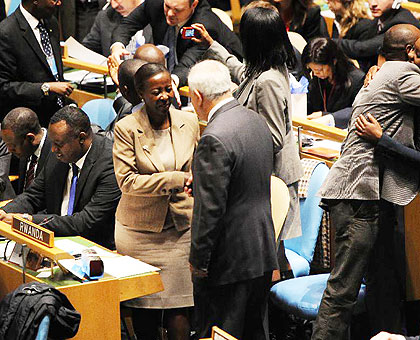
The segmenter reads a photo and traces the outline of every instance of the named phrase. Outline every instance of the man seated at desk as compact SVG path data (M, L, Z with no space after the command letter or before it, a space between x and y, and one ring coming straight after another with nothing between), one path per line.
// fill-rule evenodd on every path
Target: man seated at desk
M88 116L79 107L67 106L56 112L51 119L48 131L48 136L52 145L52 152L49 156L44 167L27 191L18 196L0 211L0 220L11 224L13 213L23 213L22 217L41 225L55 232L55 236L72 236L79 235L108 248L114 248L114 221L115 211L121 194L115 179L112 157L112 143L104 137L93 134Z
M47 130L41 127L37 116L35 112L28 108L23 107L19 107L10 111L3 120L1 127L1 132L2 138L6 145L9 152L19 159L19 174L18 189L17 193L20 194L31 185L35 177L39 175L51 150L51 144L47 137Z

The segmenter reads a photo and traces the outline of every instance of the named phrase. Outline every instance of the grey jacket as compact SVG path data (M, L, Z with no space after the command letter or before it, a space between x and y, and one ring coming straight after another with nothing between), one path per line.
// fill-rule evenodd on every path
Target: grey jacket
M245 65L238 60L235 56L230 54L225 48L215 41L207 51L205 56L215 58L226 64L230 71L233 82L239 84L235 96L239 103L261 115L265 120L269 128L272 135L275 150L273 174L281 179L288 185L298 181L302 177L303 173L299 157L297 142L293 133L291 115L291 98L287 67L286 66L281 70L271 69L260 74L252 78L245 78Z
M355 121L360 114L371 113L382 126L384 133L404 145L413 148L417 144L414 138L414 129L413 116L419 112L420 100L420 69L416 66L407 62L395 61L389 61L384 64L371 82L368 87L361 89L353 104L353 112L349 127L349 133L343 144L341 156L331 169L320 191L321 197L329 199L342 199L375 200L383 199L399 205L406 205L416 196L418 188L420 171L415 167L410 167L404 162L393 162L379 163L374 152L374 145L360 138L355 132ZM383 170L383 176L379 175Z

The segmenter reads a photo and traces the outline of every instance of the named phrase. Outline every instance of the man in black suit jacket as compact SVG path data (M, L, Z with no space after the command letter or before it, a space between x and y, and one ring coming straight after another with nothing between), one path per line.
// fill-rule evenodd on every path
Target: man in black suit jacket
M51 144L47 136L47 130L40 126L36 113L30 109L22 107L18 107L10 111L3 120L1 127L2 137L10 153L11 153L19 159L19 171L18 194L22 193L32 182L35 177L39 175L51 150Z
M27 191L18 196L0 211L0 219L10 223L12 213L24 213L22 216L36 223L43 223L45 227L55 232L55 236L71 236L80 235L104 246L110 248L114 248L114 216L120 196L120 191L116 182L112 159L112 143L104 137L94 135L90 126L89 119L85 113L76 107L66 106L58 111L51 119L48 134L52 144L52 150L56 155L50 154L44 167Z
M268 339L267 316L267 303L272 271L277 268L276 246L271 212L270 195L270 178L273 166L273 142L267 125L256 113L241 106L232 96L230 90L230 76L227 67L216 61L206 60L193 67L188 78L193 105L200 118L209 122L198 144L193 161L193 185L194 203L190 260L193 279L195 311L197 319L198 338L210 337L211 326L216 325L239 339Z
M23 0L20 6L15 12L0 23L0 116L1 120L12 108L23 106L30 108L37 113L42 126L48 126L50 117L60 108L63 97L69 95L72 91L71 84L63 82L63 68L61 58L57 21L52 15L56 7L60 5L60 0L55 3L49 0ZM52 56L49 64L46 54L50 51L44 52L41 41L41 31L37 26L39 22L43 23L50 41Z
M400 0L370 0L369 4L374 20L371 21L365 20L357 26L363 28L359 31L360 36L353 35L351 39L338 39L337 41L340 47L346 55L350 58L358 60L361 67L365 72L372 66L376 64L379 50L382 45L385 32L394 25L401 24L411 24L420 29L419 21L414 17L410 11L400 7Z
M187 39L183 39L181 35L182 27L188 27L195 23L202 23L213 38L238 57L242 58L241 46L238 38L227 26L223 24L217 16L212 12L211 8L206 0L146 0L128 16L122 20L121 24L113 33L112 57L117 60L125 53L124 47L129 41L132 35L140 29L142 29L148 24L152 26L153 40L156 45L167 45L170 49L168 60L168 69L179 78L179 86L185 85L189 69L196 63L205 51L206 48ZM172 68L171 53L176 47L176 54L173 52L173 57L177 59L176 66Z

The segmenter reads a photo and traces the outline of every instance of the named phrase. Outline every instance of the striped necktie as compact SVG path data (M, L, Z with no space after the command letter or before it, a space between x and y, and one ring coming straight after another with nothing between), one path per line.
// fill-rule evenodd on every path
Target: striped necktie
M30 161L29 167L26 173L25 184L25 190L31 185L34 179L35 173L35 167L37 163L38 159L38 157L37 156L33 154Z
M37 26L36 26L39 30L40 34L41 42L42 49L47 59L47 61L51 59L54 64L55 62L51 44L49 35L47 30L44 25L40 20ZM58 80L59 82L59 76L57 70L53 68L49 61L50 68L57 82ZM57 98L57 104L61 107L65 106L64 105L63 99L59 96Z

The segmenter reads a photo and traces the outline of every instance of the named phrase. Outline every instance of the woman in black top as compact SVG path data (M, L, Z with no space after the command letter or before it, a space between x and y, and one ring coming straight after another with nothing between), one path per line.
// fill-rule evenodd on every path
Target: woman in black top
M344 55L335 42L328 38L316 38L309 43L304 49L302 55L302 64L309 78L309 72L312 71L312 77L309 82L308 103L307 107L308 119L316 119L328 114L331 114L334 119L336 127L342 128L346 128L351 115L351 106L358 92L363 85L364 73L359 69Z
M288 31L299 33L307 42L313 38L323 36L328 36L328 33L326 24L320 13L320 7L314 4L312 0L265 0L274 5L279 11Z

